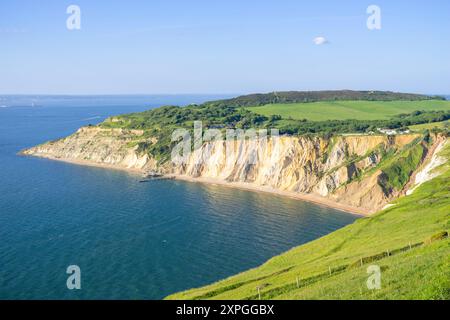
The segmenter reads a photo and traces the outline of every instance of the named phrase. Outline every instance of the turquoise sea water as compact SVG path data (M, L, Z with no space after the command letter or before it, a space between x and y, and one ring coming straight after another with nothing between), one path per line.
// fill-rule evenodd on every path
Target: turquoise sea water
M0 299L159 299L171 293L206 284L259 265L271 257L298 245L320 237L354 221L355 216L327 208L286 198L217 186L175 181L158 181L142 184L138 183L139 177L120 171L78 166L44 159L16 156L21 149L70 134L80 126L99 122L111 115L144 110L162 104L184 104L217 98L196 96L139 96L135 97L0 97L0 105L8 105L0 109ZM81 269L81 290L68 290L66 268L70 265L78 265Z

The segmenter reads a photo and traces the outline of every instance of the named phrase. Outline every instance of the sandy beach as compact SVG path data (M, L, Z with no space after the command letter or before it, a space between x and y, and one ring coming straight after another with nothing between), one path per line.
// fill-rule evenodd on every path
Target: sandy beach
M250 183L236 182L228 182L223 180L208 178L196 178L184 175L167 174L166 177L194 183L201 183L217 185L233 188L237 188L254 192L261 192L279 196L288 197L294 199L308 202L332 208L356 215L368 216L370 213L365 210L360 208L339 203L317 195L293 192L275 189L267 186L261 186ZM61 158L57 158L50 155L31 155L37 157L79 165L110 169L124 171L134 174L139 175L145 174L145 170L101 163L96 163L89 161ZM20 155L30 156L21 152Z
M363 209L339 203L323 197L311 194L307 194L287 191L279 190L269 187L255 185L251 183L235 182L229 182L217 179L205 178L195 178L183 175L167 175L176 179L196 183L202 183L218 185L233 188L243 189L248 191L268 193L279 196L288 197L294 199L308 202L332 208L353 214L366 216L370 214Z

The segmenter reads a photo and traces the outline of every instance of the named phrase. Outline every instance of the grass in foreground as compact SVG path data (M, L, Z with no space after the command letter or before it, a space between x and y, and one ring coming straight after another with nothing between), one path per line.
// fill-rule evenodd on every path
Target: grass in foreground
M353 224L319 239L291 250L273 258L261 266L205 287L190 290L169 296L168 299L258 299L257 288L259 286L262 299L450 299L450 240L447 238L431 242L431 236L450 230L450 164L448 161L439 168L443 174L419 187L412 195L397 200L394 206L371 217L359 219ZM366 269L370 265L380 265L382 272L382 290L368 290L366 284L368 276ZM450 160L450 144L440 154ZM297 276L300 280L297 288Z
M422 101L325 101L309 103L279 104L270 104L262 106L252 107L246 109L265 116L279 115L284 119L300 120L305 119L312 121L337 120L345 120L349 119L362 120L386 120L396 115L406 113L410 113L417 110L433 111L445 111L450 110L450 101L432 100L426 100Z

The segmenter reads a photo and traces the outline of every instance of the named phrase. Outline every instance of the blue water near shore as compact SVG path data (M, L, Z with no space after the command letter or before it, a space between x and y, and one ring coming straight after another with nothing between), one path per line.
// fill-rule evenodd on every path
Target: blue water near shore
M70 134L80 126L97 123L111 115L145 110L163 104L186 104L216 98L200 96L78 97L9 97L0 98L0 106L8 103L8 107L0 109L0 299L159 299L171 293L207 284L259 265L271 257L298 245L320 237L354 221L358 217L328 208L286 198L217 186L177 181L159 181L143 184L138 183L139 177L120 171L80 166L43 159L17 156L17 152L25 148ZM81 290L68 290L66 268L70 265L78 265L81 269Z

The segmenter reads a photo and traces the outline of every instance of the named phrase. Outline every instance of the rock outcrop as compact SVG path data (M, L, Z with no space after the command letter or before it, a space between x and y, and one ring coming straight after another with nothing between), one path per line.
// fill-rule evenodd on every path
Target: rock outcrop
M83 163L117 167L119 169L130 169L141 170L148 167L157 168L157 162L148 155L139 152L138 148L137 141L143 140L144 131L140 130L110 129L105 129L97 127L82 127L75 133L69 137L54 141L49 142L23 151L22 154L36 156L58 160L71 161Z

